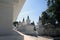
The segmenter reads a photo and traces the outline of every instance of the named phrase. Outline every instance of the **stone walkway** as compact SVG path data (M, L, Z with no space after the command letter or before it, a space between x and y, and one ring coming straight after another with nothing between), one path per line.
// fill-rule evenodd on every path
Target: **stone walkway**
M24 40L53 40L53 38L42 37L40 36L37 37L26 35L16 30L15 31L21 35L22 35L24 36Z

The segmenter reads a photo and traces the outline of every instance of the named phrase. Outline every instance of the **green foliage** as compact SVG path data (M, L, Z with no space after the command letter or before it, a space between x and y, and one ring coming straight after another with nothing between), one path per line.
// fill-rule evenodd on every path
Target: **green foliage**
M60 8L59 10L60 6L60 0L48 0L47 5L48 3L48 7L47 11L49 15L50 11L52 13L54 13L55 17L56 21L57 19L60 24Z
M48 0L47 4L48 8L47 10L42 13L42 24L45 24L46 22L47 20L47 22L52 24L55 25L56 25L55 21L56 23L56 19L60 25L60 8L59 10L60 6L60 0ZM48 15L47 16L47 14L48 14ZM53 15L52 16L52 14L53 14Z
M47 23L47 25L44 26L45 27L45 32L47 35L56 36L59 35L60 36L60 0L49 0L47 2L48 9L42 13L42 23L43 25ZM56 21L58 21L58 24L55 23ZM50 24L48 24L49 22ZM53 26L50 26L53 25ZM50 25L50 24L52 24Z
M35 25L34 21L30 24Z
M18 22L16 21L12 23L14 24L13 25L16 27L17 24L18 26Z
M41 17L42 21L43 26L46 22L47 23L48 18L48 14L45 12L42 13L42 19Z

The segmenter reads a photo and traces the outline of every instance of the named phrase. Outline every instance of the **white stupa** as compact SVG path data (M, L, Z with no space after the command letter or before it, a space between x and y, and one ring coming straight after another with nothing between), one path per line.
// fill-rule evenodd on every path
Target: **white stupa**
M24 17L21 23L20 21L19 25L22 25L18 27L20 27L18 30L26 34L33 34L34 32L34 28L33 30L34 26L34 25L31 24L29 16L28 15L25 23Z
M41 17L39 15L39 19L36 27L37 27L37 30L39 34L40 35L44 34L44 27L42 25Z
M28 15L27 18L26 23L29 24L30 24L30 20Z

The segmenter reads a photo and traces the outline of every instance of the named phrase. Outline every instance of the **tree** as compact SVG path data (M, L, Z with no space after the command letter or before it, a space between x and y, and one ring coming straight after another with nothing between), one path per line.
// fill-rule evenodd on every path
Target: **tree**
M14 24L13 25L16 27L17 24L18 26L18 22L16 21L12 23Z
M31 24L35 26L34 20Z
M48 18L49 18L47 13L46 12L42 12L42 24L45 25L43 24L47 23Z
M55 14L54 15L56 19L56 21L57 19L60 24L60 8L59 10L60 6L60 0L48 0L47 5L48 3L48 7L47 11L49 14L50 12Z
M48 25L48 23L45 27L48 29L44 29L48 31L48 33L47 31L48 35L55 36L60 36L60 8L59 10L60 6L60 0L48 0L47 4L48 8L45 12L48 14L48 19L46 21L47 21L52 25L54 25L54 27ZM57 19L58 23L58 24L59 25L55 26L57 24L55 23ZM44 20L46 19L43 19L47 16L45 16L41 18ZM52 14L53 14L53 15L52 16ZM45 22L45 23L46 23L47 22ZM49 27L48 28L48 26L49 26ZM49 33L50 33L50 34L49 35Z

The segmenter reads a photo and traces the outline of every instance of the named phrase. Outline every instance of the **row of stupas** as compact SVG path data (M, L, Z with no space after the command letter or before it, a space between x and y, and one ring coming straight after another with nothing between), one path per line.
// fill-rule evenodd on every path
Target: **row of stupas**
M35 25L34 21L31 23L31 21L29 17L28 15L25 23L25 19L23 17L22 23L20 20L19 23L25 24L23 25L27 24L32 24L33 25L34 24ZM39 18L37 25L40 24L41 25L42 24L40 15Z
M34 27L36 27L36 30L40 33L38 34L43 34L43 30L44 28L42 26L41 17L39 15L39 19L37 24L36 26L34 22L31 23L31 21L29 17L28 15L25 23L24 17L21 23L21 20L19 23L18 30L24 33L29 34L35 34L34 31Z

